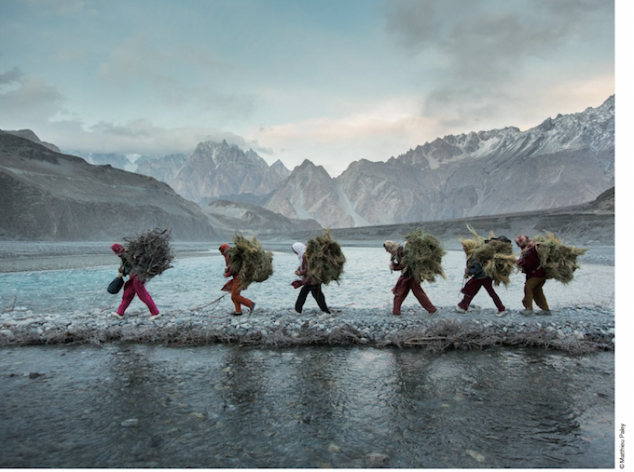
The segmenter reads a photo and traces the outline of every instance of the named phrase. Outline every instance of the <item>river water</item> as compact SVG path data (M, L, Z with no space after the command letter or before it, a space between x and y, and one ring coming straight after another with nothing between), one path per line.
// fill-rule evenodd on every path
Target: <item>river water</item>
M155 345L116 344L103 346L65 346L5 347L0 350L0 467L224 467L339 467L350 468L380 466L399 468L614 468L614 353L607 352L578 357L559 352L531 349L498 349L429 353L414 349L403 350L356 347L307 347L274 350L223 345L173 348Z
M121 295L109 295L105 289L117 273L118 259L112 254L110 265L59 270L35 271L0 273L0 309L7 309L13 306L38 313L60 314L77 311L97 314L105 310L114 311L120 303ZM400 273L388 270L389 256L381 247L343 247L347 260L341 283L323 287L330 308L375 308L390 313L393 296L391 290ZM192 309L207 304L222 295L220 289L227 280L222 277L225 263L215 247L201 257L176 259L173 268L148 283L147 288L162 313ZM614 265L585 263L583 257L574 279L568 286L549 280L544 289L551 308L580 305L591 306L614 306L615 276ZM288 251L274 251L274 273L267 281L251 285L243 295L253 300L262 308L279 309L293 308L298 292L291 287L298 261L288 245ZM423 288L436 307L455 306L461 299L460 291L464 282L465 257L463 252L449 250L442 261L448 280L440 278L434 283L424 283ZM496 289L507 309L521 309L525 276L516 272L507 288L502 286ZM474 299L473 306L494 310L493 302L484 291ZM129 311L147 312L146 306L135 297ZM228 312L234 310L228 296L217 307ZM404 304L404 309L419 306L414 297L410 295ZM306 309L317 308L310 299Z

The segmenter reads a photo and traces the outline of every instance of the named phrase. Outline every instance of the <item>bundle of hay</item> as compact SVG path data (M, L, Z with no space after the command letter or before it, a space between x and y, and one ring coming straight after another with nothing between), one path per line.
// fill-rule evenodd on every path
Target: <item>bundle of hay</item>
M478 235L472 227L467 225L470 232L475 236L475 240L463 240L463 244L468 241L472 241L474 248L472 252L474 260L478 262L482 267L485 275L493 280L495 285L504 284L506 287L510 281L510 276L516 268L517 261L513 251L513 247L511 241L507 239L497 239L492 231L490 234L489 239L485 239Z
M417 229L407 234L405 238L405 245L403 251L404 256L401 262L410 270L417 283L421 283L423 281L434 282L437 275L447 278L441 264L442 258L446 253L441 244L435 237L430 234L426 233L421 229Z
M171 263L174 258L170 243L171 237L170 229L161 230L156 228L139 235L134 238L124 238L126 245L125 257L128 263L131 268L130 273L136 275L139 280L143 281L147 281L156 276L160 275L166 270L172 267Z
M254 236L250 241L241 235L237 234L234 237L234 246L228 252L229 262L233 273L237 275L238 281L242 290L246 289L252 282L262 282L268 279L273 273L273 264L272 266L273 253L265 251L259 241Z
M332 237L329 230L325 230L324 234L308 241L306 247L306 255L308 267L308 276L317 283L328 284L333 281L339 283L339 280L344 271L345 257L342 252L341 247Z
M589 250L585 248L579 248L569 245L564 245L563 242L552 233L548 232L546 236L540 235L533 237L534 244L535 243L541 266L545 270L547 279L554 279L565 284L569 283L573 280L574 272L580 267L577 263L577 258Z

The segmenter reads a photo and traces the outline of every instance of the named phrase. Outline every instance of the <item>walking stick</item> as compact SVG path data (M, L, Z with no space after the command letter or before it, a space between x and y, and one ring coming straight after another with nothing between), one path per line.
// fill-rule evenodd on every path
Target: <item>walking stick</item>
M213 301L205 305L200 306L192 309L192 311L195 311L209 306L217 303L221 301L228 293L225 293L220 297Z

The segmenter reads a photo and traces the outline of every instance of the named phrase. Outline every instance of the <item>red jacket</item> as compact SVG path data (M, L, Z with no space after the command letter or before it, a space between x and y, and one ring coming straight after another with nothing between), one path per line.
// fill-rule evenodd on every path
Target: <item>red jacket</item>
M404 256L403 245L399 245L397 252L397 259L393 263L392 269L396 271L397 269L402 271L401 277L400 275L399 281L406 281L413 277L411 270L402 263L402 260Z
M224 277L230 277L234 275L230 265L228 252L231 247L227 244L222 244L219 248L220 252L225 257L226 267L224 271ZM233 287L234 279L230 279L222 288L221 291L231 292Z
M302 284L305 285L317 285L317 284L308 274L308 266L306 254L304 253L301 266L299 270L299 275L302 276Z
M224 272L224 276L227 277L234 275L231 268L229 260L229 256L228 252L231 247L227 244L223 244L219 247L220 253L224 256L226 264L226 267Z
M524 250L523 250L517 262L522 272L526 274L527 278L546 277L546 271L541 267L539 258L536 247L534 245Z

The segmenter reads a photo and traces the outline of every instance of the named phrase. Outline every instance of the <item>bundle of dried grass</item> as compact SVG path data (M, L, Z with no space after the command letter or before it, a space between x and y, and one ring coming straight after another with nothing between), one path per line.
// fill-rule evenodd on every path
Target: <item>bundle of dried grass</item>
M545 270L547 279L554 279L564 284L571 282L574 276L574 272L578 269L577 258L589 250L585 248L580 248L570 245L566 245L557 237L552 233L548 232L545 236L539 235L532 238L535 243L541 266Z
M174 258L170 243L171 237L170 229L161 230L156 228L133 238L123 238L126 243L126 251L124 256L131 268L130 273L136 275L139 280L146 281L156 276L160 275L166 270L172 267L171 263Z
M491 230L488 240L479 236L471 226L466 225L470 232L475 236L475 240L462 240L463 245L466 244L474 249L467 253L467 257L473 255L474 260L478 262L482 267L485 275L493 280L495 285L504 284L506 287L510 281L510 276L516 268L517 261L513 253L512 243L507 238L497 239Z
M404 256L401 262L409 269L418 284L424 281L435 282L437 274L447 279L446 275L442 267L442 258L446 253L438 239L430 234L426 233L421 229L417 229L407 234L405 238L405 245L403 251Z
M342 252L341 247L332 237L329 230L325 230L324 234L308 241L306 248L306 255L308 267L308 276L317 283L328 284L333 281L339 283L339 280L344 271L344 266L346 259Z
M273 273L273 267L272 263L273 253L265 251L259 241L254 236L250 241L241 235L237 234L234 237L234 246L228 252L229 261L233 273L238 275L237 276L241 289L246 289L252 282L262 282L268 279Z

